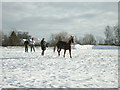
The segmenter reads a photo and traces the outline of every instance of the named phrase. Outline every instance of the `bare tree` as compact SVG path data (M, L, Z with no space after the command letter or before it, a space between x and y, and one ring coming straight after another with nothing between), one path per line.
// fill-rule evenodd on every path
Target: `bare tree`
M55 34L51 34L51 36L49 40L49 42L50 46L54 46L58 41L66 41L68 38L68 33L66 32L62 32Z
M120 45L120 29L118 25L116 25L115 27L114 25L114 29L115 39L115 43L116 45Z
M83 42L83 38L81 37L77 38L79 37L75 36L75 44L81 44L82 46Z
M104 38L100 36L97 36L96 39L96 44L101 45L102 45L106 42L104 42Z
M110 45L120 45L120 30L118 25L116 25L113 27L107 26L104 33L105 33L105 38L106 36L105 43L105 44Z
M9 39L7 35L3 35L2 46L8 46L9 44Z
M79 37L78 39L76 35L75 37L75 44L80 44Z
M107 26L104 33L105 33L106 39L105 40L105 44L111 45L115 43L114 41L115 41L114 33L112 27L108 26Z
M86 44L93 45L97 42L96 41L93 35L91 34L86 34L83 39L83 44Z
M29 39L31 38L31 37L28 32L22 32L18 31L17 34L17 36L21 39L27 39L25 38Z

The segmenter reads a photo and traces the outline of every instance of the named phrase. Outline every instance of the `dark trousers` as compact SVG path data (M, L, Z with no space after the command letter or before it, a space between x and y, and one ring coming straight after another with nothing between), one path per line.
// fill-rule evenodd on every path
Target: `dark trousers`
M28 52L28 45L25 45L25 52Z
M44 55L45 50L42 50L42 55Z

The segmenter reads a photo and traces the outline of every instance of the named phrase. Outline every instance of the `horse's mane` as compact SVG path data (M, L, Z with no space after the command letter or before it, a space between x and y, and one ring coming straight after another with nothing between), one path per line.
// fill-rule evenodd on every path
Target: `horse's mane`
M70 43L68 42L72 39L71 38L70 36L67 40L66 38L66 43Z

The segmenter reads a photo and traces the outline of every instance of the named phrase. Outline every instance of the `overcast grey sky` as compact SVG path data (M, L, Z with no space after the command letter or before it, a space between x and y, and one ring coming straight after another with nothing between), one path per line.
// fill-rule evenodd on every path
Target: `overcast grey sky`
M100 36L104 37L104 31L106 26L108 25L113 26L117 24L118 20L118 3L116 2L73 2L28 2L22 2L24 3L19 2L15 3L16 2L3 2L2 9L2 30L6 33L10 32L12 28L16 28L19 31L24 31L29 32L32 36L40 38L44 37L48 39L52 33L63 32L61 31L67 32L70 34L75 35L78 37L84 36L84 34L88 34L90 33L96 36Z

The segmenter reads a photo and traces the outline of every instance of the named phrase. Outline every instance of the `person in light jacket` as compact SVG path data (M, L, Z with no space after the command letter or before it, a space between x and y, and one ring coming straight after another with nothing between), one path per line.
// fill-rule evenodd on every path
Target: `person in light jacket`
M33 37L32 40L30 43L31 49L31 53L33 48L34 52L35 52L35 42Z

